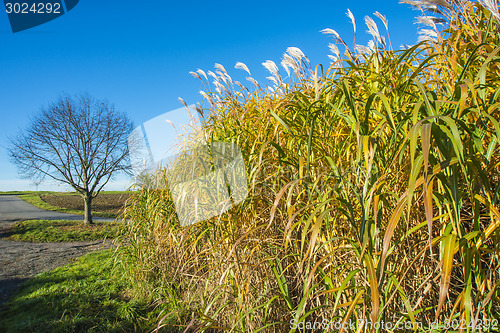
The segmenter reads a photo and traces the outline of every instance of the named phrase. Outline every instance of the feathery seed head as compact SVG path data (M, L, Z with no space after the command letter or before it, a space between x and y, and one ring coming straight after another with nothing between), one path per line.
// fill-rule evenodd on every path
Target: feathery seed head
M260 89L260 86L258 82L252 77L247 77L246 79L250 82L255 85L255 87Z
M220 64L219 63L215 63L214 67L219 70L227 74L227 72L224 67Z
M324 34L332 35L333 37L336 42L339 42L346 46L346 44L340 36L335 30L328 28L327 28L320 31L321 32Z
M218 70L215 72L222 81L226 84L227 84L226 75L225 77L224 73Z
M180 97L178 97L178 101L179 101L187 108L188 108L187 103Z
M354 48L355 52L359 54L370 55L373 53L371 49L369 47L362 45L357 44Z
M423 2L419 0L415 1L416 0L400 0L399 4L400 3L403 4L407 4L414 7L418 9L422 9Z
M350 19L353 26L354 32L356 35L356 23L355 18L351 11L348 9L347 8L347 12L346 14ZM325 28L324 30L326 30Z
M208 73L208 75L212 77L217 81L219 80L217 75L211 71L206 72Z
M208 81L208 79L206 74L203 70L199 69L198 68L197 73L204 76L206 81L207 79Z
M367 46L370 50L374 52L375 50L375 42L372 40L370 40L367 44Z
M195 72L191 71L188 73L190 74L194 77L200 79L202 81L201 77Z
M330 43L328 46L331 52L338 58L340 56L340 52L336 44L334 44Z
M320 32L324 34L328 34L333 35L336 39L340 39L340 35L334 30L330 28L326 28L320 31Z
M248 68L245 64L241 62L237 62L235 66L236 69L240 69L245 70L250 76L251 74Z
M267 60L263 63L262 64L273 76L277 77L281 76L279 74L279 70L275 63L274 62L270 60Z
M437 30L437 28L436 24L441 24L446 22L445 20L437 17L423 15L416 18L416 24L422 24L432 28L432 29Z
M236 81L234 83L239 86L242 90L248 91L248 88L247 88L240 83L242 82Z
M333 55L328 55L328 58L334 63L338 61L339 59L337 56Z
M378 28L376 24L372 18L368 16L365 16L365 22L368 28L368 33L381 43L382 43L382 41Z
M436 6L440 6L448 9L452 9L453 7L453 1L443 0L424 0L425 6L430 6L436 8Z
M213 106L213 101L211 97L203 91L201 89L199 92L202 96L208 100L211 106Z
M283 54L283 59L281 63L282 66L290 77L290 73L289 68L291 68L294 72L298 72L300 68L300 67L297 61L288 54L286 53Z
M386 17L386 16L383 15L377 11L373 14L377 17L382 21L386 29L387 31L388 29L388 21Z
M419 36L418 38L418 42L425 41L434 41L434 42L438 40L439 36L437 32L433 30L429 29L420 29L418 32Z
M286 51L288 54L299 61L303 58L306 58L304 54L299 48L295 47L288 47Z
M269 76L265 78L273 82L275 86L278 86L278 82L276 78L273 76Z
M500 20L500 17L498 8L498 4L497 0L479 0L479 1L485 8L489 10L494 17L498 20Z

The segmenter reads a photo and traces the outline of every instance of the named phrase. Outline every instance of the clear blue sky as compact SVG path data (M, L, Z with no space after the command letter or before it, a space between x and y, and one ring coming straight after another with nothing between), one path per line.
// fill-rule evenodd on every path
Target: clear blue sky
M386 1L233 1L165 1L157 0L135 1L117 1L80 0L79 4L65 15L45 24L22 32L12 34L4 5L0 3L0 116L0 190L29 190L35 187L18 177L16 167L10 163L6 149L7 137L26 127L29 115L38 111L41 106L55 100L62 93L74 94L86 91L95 97L106 99L128 114L136 126L167 111L181 107L177 97L182 97L189 105L200 101L201 82L188 74L197 69L214 70L214 63L221 63L234 78L244 82L244 72L233 67L238 60L245 63L259 82L264 82L267 75L261 63L269 59L279 64L287 47L294 46L300 48L309 58L313 66L320 63L328 66L328 44L333 40L319 31L325 28L336 29L348 44L352 41L352 27L345 13L349 7L357 19L358 27L357 44L365 44L369 39L363 19L365 15L371 15L377 23L381 32L385 30L381 22L371 14L377 11L387 16L393 45L414 44L417 39L416 11L396 0ZM129 182L123 178L109 186L108 190L123 189ZM46 184L39 189L66 190L69 187Z

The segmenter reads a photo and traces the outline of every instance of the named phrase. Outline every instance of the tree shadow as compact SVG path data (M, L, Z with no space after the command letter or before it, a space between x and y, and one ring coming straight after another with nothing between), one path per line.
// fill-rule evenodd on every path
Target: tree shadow
M9 299L19 288L22 284L28 280L28 278L11 278L9 279L0 279L0 311L2 311L5 303L9 300Z
M20 332L51 332L55 331L80 332L86 332L102 325L98 331L104 331L109 330L119 332L150 332L152 327L141 328L141 317L146 316L150 306L145 303L131 302L130 298L113 292L105 293L99 292L93 293L83 290L81 291L65 292L64 289L55 290L51 293L37 296L32 293L41 286L63 282L65 278L42 278L37 277L34 286L29 282L22 284L23 281L9 281L16 286L22 285L14 294L22 297L14 297L0 306L0 323L4 323L3 320L13 321ZM2 283L8 281L0 281L0 289ZM82 274L81 278L86 277Z
M0 239L5 238L7 238L11 236L15 233L11 227L3 227L5 228L0 228Z

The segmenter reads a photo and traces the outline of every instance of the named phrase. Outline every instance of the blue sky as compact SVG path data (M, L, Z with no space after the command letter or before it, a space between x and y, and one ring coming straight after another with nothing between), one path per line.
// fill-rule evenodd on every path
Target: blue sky
M118 109L125 111L137 126L163 113L182 107L177 97L182 97L189 105L200 101L201 82L188 74L197 69L214 70L214 63L221 63L234 78L244 81L244 72L233 67L238 60L246 64L259 82L265 82L266 73L261 63L269 59L279 63L287 47L298 47L308 56L313 66L320 63L328 67L328 44L333 40L319 31L325 28L335 29L348 44L352 43L352 27L345 13L349 7L358 22L357 44L365 44L369 39L363 19L365 15L371 15L383 31L382 23L372 15L376 10L387 16L393 45L412 44L417 41L417 26L413 24L418 13L408 6L394 1L254 1L248 2L226 1L113 1L80 0L79 4L68 13L50 22L22 32L12 33L4 6L0 4L0 116L0 191L34 189L33 185L19 178L15 166L10 163L6 149L7 139L27 126L29 115L38 112L41 106L56 100L61 93L76 94L86 92L115 104ZM107 190L124 189L131 182L122 176L116 182L108 184ZM70 190L67 186L45 183L39 189L58 190Z

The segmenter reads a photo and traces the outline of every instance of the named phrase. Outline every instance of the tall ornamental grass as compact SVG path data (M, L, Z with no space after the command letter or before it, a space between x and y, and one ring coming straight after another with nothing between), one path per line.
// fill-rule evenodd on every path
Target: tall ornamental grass
M273 61L265 61L272 83L269 87L248 76L249 87L232 79L223 66L217 63L215 72L199 70L191 74L204 82L204 130L207 141L235 142L244 154L250 197L223 215L183 228L179 225L169 191L143 187L127 208L123 243L118 256L136 283L137 291L151 296L163 310L157 329L166 331L249 332L322 331L359 332L446 331L448 324L459 323L465 333L487 327L500 317L499 207L500 69L499 15L496 1L428 1L406 1L422 10L418 21L424 25L419 44L394 51L388 33L388 21L378 12L374 14L386 32L370 17L364 18L373 39L367 46L349 46L333 29L322 30L334 40L330 46L332 62L329 67L313 66L299 48L289 48L283 58L281 72ZM251 73L243 63L237 63L236 68ZM349 10L348 14L356 30L356 18ZM165 171L156 174L161 180Z

